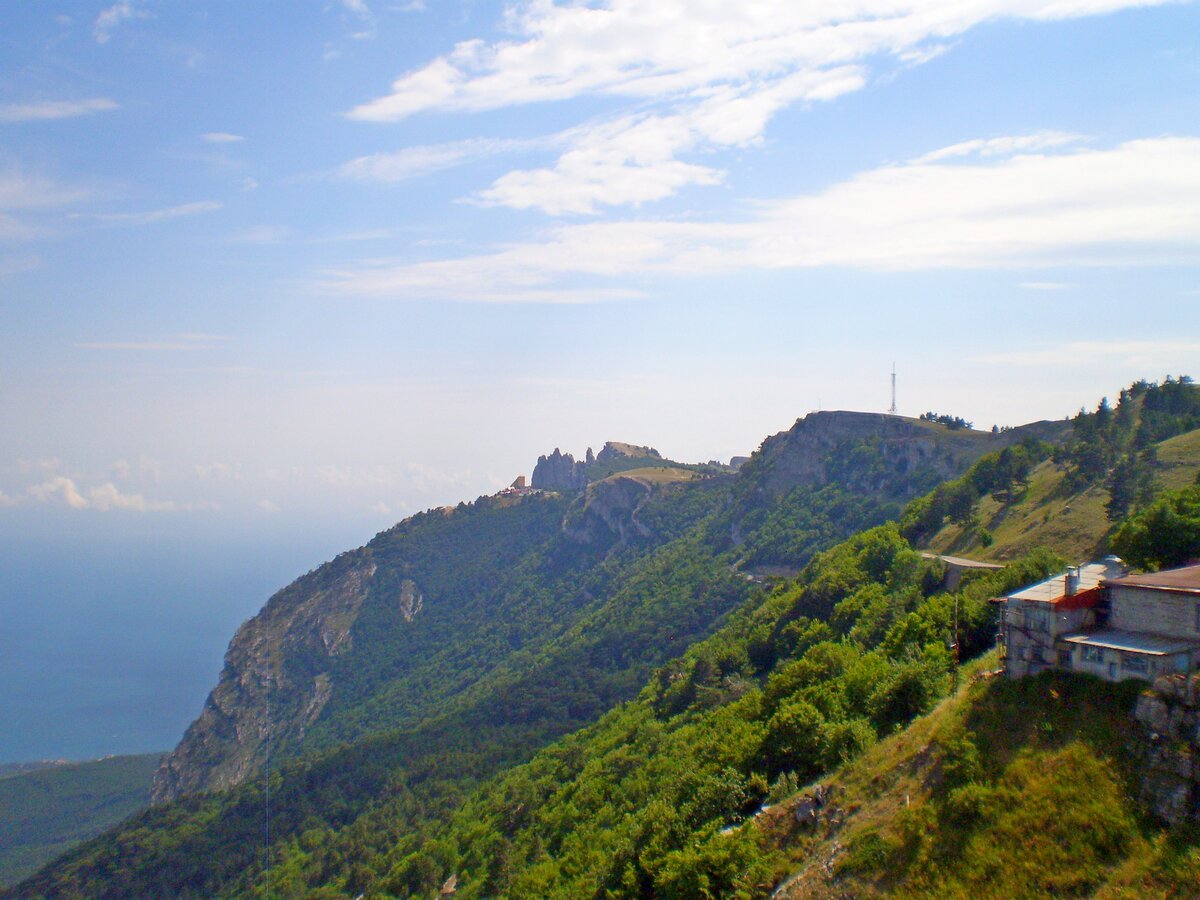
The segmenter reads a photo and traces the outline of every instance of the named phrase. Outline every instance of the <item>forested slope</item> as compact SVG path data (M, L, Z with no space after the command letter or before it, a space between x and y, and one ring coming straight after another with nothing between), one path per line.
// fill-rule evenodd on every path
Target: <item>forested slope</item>
M922 453L906 454L904 434L889 436L887 447L853 414L826 415L800 440L769 440L745 472L682 481L646 479L635 490L618 474L578 493L489 498L405 522L340 563L359 574L355 611L332 655L310 640L294 657L265 654L264 678L278 678L279 667L317 696L322 675L333 686L321 709L292 738L291 758L271 776L272 843L280 855L306 834L344 837L362 862L319 876L351 892L379 876L364 859L388 843L445 820L486 779L635 694L655 670L712 632L729 612L746 606L761 588L735 569L783 496L793 512L806 505L793 490L806 484L839 491L883 490L889 504L897 504L1009 439L980 434L949 453L938 448L942 427L917 426ZM79 849L23 888L29 894L235 895L252 885L261 859L263 784L256 776L230 792L187 798L151 810L125 827ZM876 503L827 506L813 494L810 513L824 524L787 544L785 560L799 568L818 550L880 520L886 510ZM478 532L484 545L506 555L501 569L479 577L477 591L458 575L487 569L456 565L453 531L430 537L424 529L457 526L455 522L495 524ZM426 655L411 643L434 603L443 608L439 630L425 633ZM508 517L514 508L529 520L525 549L516 554ZM464 588L451 603L436 585L439 571ZM869 472L845 463L843 456L861 445ZM306 624L300 634L316 634L327 650L327 629ZM412 698L424 682L440 693L433 700ZM267 649L280 645L265 629L256 644ZM473 679L460 678L455 661L473 669ZM243 682L235 659L228 680ZM389 814L362 824L381 805ZM339 738L355 738L358 743L339 748ZM636 518L637 528L619 527Z

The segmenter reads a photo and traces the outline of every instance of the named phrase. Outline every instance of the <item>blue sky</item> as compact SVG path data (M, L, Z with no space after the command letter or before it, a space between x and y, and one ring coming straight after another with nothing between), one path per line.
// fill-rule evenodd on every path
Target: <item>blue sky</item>
M701 460L744 453L812 408L886 409L891 362L898 366L900 412L952 411L984 427L1066 415L1135 379L1200 370L1200 14L1195 4L1076 0L866 0L853 4L648 2L154 2L5 3L0 47L0 531L27 530L35 520L101 530L198 518L252 529L338 520L362 538L415 510L496 490L555 445L578 453L611 438L652 444L678 459Z

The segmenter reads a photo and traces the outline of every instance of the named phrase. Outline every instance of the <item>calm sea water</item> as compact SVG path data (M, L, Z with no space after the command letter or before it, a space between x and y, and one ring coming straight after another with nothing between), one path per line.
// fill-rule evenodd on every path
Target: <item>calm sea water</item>
M50 758L85 759L106 755L164 750L173 747L202 706L221 669L224 651L238 624L255 613L272 593L323 561L370 538L356 533L224 534L186 524L169 523L153 532L3 533L0 537L0 762Z

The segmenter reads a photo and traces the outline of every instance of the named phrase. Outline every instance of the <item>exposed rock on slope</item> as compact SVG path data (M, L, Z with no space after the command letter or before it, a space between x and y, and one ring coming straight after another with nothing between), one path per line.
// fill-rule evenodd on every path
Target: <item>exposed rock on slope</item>
M904 474L922 472L924 481L933 484L961 473L978 457L1033 436L1048 440L1060 439L1071 426L1066 422L1039 422L998 433L949 429L944 426L906 417L847 411L820 411L799 419L791 429L767 438L749 463L759 468L759 490L772 499L799 485L821 486L837 479L850 487L870 491L881 490L893 493L907 485Z
M242 782L262 764L269 736L272 744L301 737L323 710L334 688L326 671L327 660L351 648L351 629L376 569L369 550L363 549L343 555L301 578L272 597L262 611L239 628L226 653L224 669L203 710L155 775L152 799L157 804L191 792L223 789ZM420 593L413 584L399 602L408 604L407 619L421 609Z
M540 456L532 474L531 483L532 488L548 490L579 490L587 486L586 462L576 462L570 453L564 454L556 447L552 454Z

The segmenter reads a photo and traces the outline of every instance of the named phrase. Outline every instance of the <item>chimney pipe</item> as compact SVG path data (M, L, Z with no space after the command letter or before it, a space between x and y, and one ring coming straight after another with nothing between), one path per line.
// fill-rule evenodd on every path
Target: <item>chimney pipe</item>
M1080 581L1080 567L1076 566L1068 567L1065 579L1065 596L1069 597L1075 595L1078 589Z

